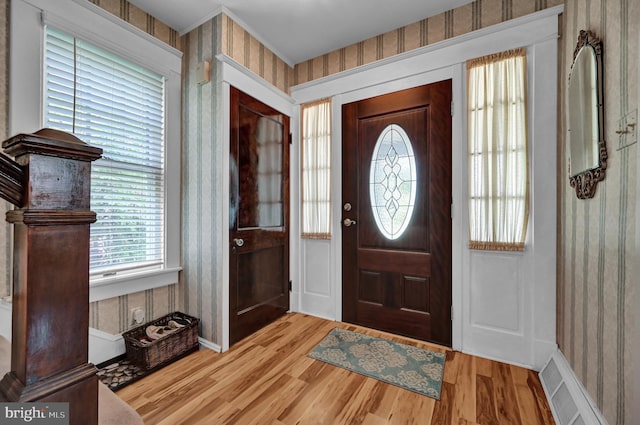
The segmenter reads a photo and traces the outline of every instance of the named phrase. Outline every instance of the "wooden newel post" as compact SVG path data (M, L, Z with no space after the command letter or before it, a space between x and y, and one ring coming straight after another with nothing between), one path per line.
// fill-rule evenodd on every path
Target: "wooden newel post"
M32 134L20 134L3 143L4 152L13 156L24 172L22 205L7 213L7 221L14 224L14 256L11 371L0 382L0 396L10 401L70 402L70 424L97 424L97 380L95 367L88 362L89 288L89 227L96 219L96 214L90 211L90 178L91 162L101 157L102 150L85 144L74 136L60 131L44 129Z

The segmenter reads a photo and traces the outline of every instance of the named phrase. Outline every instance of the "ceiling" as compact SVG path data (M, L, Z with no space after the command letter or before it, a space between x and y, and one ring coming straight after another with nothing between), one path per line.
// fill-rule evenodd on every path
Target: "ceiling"
M304 61L369 38L471 2L471 0L203 0L128 0L133 4L183 34L192 30L223 11L291 66Z

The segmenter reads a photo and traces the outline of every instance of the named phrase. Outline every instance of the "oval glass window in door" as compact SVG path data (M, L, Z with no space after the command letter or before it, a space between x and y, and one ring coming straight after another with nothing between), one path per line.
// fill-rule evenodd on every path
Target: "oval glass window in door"
M402 127L396 124L390 124L380 133L373 151L370 167L370 174L369 187L372 212L379 230L385 238L392 240L398 239L408 227L414 209L416 194L416 162L410 139Z

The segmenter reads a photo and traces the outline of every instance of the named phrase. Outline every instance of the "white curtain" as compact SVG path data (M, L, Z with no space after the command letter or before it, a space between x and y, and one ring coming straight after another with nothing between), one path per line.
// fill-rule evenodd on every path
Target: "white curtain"
M470 249L518 251L524 250L528 217L528 168L527 145L526 50L523 48L467 61L468 99L469 203Z
M331 164L331 100L323 100L302 106L302 147L301 151L302 177L301 193L302 205L302 237L312 239L330 239L331 233L331 216L330 212L331 202L330 190Z

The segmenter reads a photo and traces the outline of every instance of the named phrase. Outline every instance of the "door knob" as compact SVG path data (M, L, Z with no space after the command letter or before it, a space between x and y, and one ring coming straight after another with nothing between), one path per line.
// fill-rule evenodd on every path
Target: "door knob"
M244 240L241 238L234 238L233 241L238 247L242 247L244 244Z
M356 221L354 220L348 219L350 218L345 218L343 221L344 226L346 227L350 227L351 225L356 224Z

